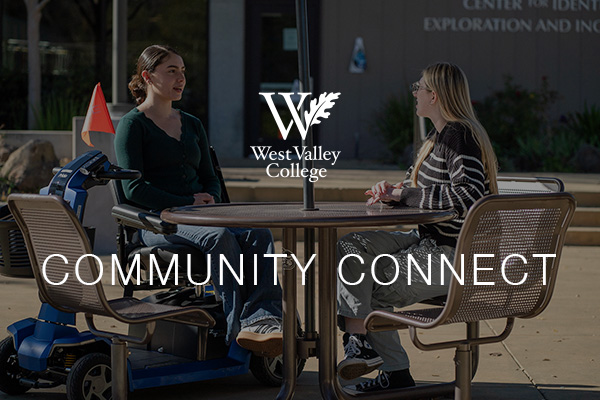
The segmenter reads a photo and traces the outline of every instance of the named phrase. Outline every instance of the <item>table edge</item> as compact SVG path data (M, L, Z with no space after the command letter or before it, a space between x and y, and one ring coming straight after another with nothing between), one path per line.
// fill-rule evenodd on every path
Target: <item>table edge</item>
M223 227L287 228L353 227L386 226L408 224L428 224L446 221L457 217L457 212L453 210L427 210L416 208L413 209L428 212L419 214L420 218L410 217L405 214L368 215L352 218L331 216L326 219L305 217L301 218L289 218L273 220L258 220L254 218L247 218L236 216L235 220L227 220L220 216L215 217L207 216L202 216L191 218L187 215L177 215L177 210L188 208L199 208L227 207L243 205L261 206L289 204L297 204L300 208L303 204L299 202L242 202L238 203L223 203L211 205L175 207L163 210L160 215L161 219L167 222L175 224ZM350 204L365 204L361 202L316 202L316 208L320 205L345 203Z

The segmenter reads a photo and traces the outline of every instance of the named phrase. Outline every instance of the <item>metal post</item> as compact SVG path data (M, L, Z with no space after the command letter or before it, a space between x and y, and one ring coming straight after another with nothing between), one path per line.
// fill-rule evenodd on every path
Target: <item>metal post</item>
M296 248L296 228L285 228L283 231L283 251L289 255L283 262L282 275L283 305L283 361L284 359L283 374L284 382L277 397L278 400L288 400L292 399L296 385L297 371L297 339L296 335L297 329L297 288L296 284L297 272L294 262L290 254L295 254Z
M307 4L306 0L296 0L296 22L298 42L298 59L300 88L300 92L311 92L310 75ZM316 335L314 301L306 299L314 299L315 291L315 278L314 273L309 275L309 280L305 287L305 313L306 335L306 339L313 339ZM304 210L315 210L315 200L314 185L307 176L303 180L303 204ZM304 230L304 259L308 261L315 251L315 233L314 229L308 228ZM302 141L302 146L308 146L309 150L313 145L313 135L312 128L308 127L306 136ZM313 169L313 160L308 160L304 158L302 161L303 168ZM300 112L302 123L305 124L304 109L305 100L301 108ZM312 95L306 97L310 103Z
M310 82L310 74L309 51L307 7L306 0L296 0L296 19L298 42L298 57L300 88L300 92L307 92L311 91ZM303 180L303 189L304 209L309 210L314 209L314 186L307 175ZM309 126L305 139L302 140L302 145L311 148L313 145L313 137L312 130ZM302 168L313 169L313 160L308 160L304 158L302 161ZM304 102L300 111L302 123L306 123L304 116ZM306 97L310 104L312 95Z
M480 334L480 324L478 320L473 322L466 322L466 333L467 339L474 339L479 338ZM472 358L471 367L472 378L474 378L478 368L479 358L479 345L471 345Z
M337 328L336 323L336 310L335 295L336 279L335 256L334 250L337 236L335 228L319 228L319 253L318 257L319 291L319 324L320 336L318 349L319 367L319 380L321 388L321 394L324 399L334 399L338 398L336 388L339 384L337 380L336 369L337 354L336 333Z
M316 275L315 267L313 266L306 275L307 280L304 289L305 297L304 301L305 307L304 319L305 325L305 338L308 340L313 340L317 338L316 323L315 301ZM314 244L316 239L315 236L315 229L305 229L304 232L305 256L305 263L309 260L315 247ZM305 251L307 247L309 247L309 251ZM310 246L306 245L311 242Z
M112 70L112 100L111 111L121 112L125 112L129 110L127 91L127 43L128 39L127 30L127 0L113 0L113 15L112 56L113 61Z
M127 346L125 342L116 337L113 337L111 347L111 372L112 378L111 382L112 388L112 400L126 400L127 398L128 383L127 364Z
M457 348L455 356L456 377L455 396L455 400L471 400L471 379L472 375L471 368L471 358L472 356L470 343L459 344Z

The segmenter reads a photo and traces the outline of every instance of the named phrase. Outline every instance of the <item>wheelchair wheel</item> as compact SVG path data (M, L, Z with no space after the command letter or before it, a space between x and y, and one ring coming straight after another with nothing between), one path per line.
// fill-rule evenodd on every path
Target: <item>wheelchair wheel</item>
M274 358L260 357L261 356L252 355L250 362L250 370L257 380L263 384L269 386L280 386L283 379L283 355L280 355ZM304 368L306 360L298 357L296 361L297 375L299 376Z
M82 357L76 361L67 377L66 387L68 400L112 400L111 383L111 361L109 356L103 353L91 353Z
M30 389L19 384L19 380L25 376L26 372L19 367L17 356L12 337L6 337L0 344L0 390L5 393L11 395L18 395L26 392Z

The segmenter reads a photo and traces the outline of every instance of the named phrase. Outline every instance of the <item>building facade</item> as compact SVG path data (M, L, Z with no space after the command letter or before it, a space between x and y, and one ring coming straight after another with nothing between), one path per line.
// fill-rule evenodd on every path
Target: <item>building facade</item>
M435 61L451 61L461 66L469 78L473 100L478 101L503 86L506 75L516 83L530 89L539 87L543 78L560 94L553 110L557 119L561 114L583 109L584 105L600 105L600 0L309 0L310 51L313 93L340 92L340 97L327 120L318 127L314 140L326 149L340 150L342 158L378 159L386 149L372 131L374 114L389 95L405 93L410 83L418 79L423 67ZM249 146L263 144L277 147L278 133L259 91L291 91L297 74L294 9L294 0L212 0L209 4L209 128L212 142L219 151L232 158L249 157ZM350 64L358 37L362 41L367 66L361 73L351 72Z

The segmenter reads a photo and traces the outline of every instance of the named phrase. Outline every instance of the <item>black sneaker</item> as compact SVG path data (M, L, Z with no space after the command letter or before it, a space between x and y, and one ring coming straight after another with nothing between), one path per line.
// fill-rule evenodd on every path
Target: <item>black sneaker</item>
M383 360L378 354L370 345L367 340L366 335L362 334L353 334L345 333L343 339L345 358L338 366L338 373L341 378L347 380L355 379L376 369L383 364Z
M408 369L396 371L380 371L377 377L364 382L355 385L348 386L344 389L351 393L365 393L391 389L397 389L415 386L415 383Z
M264 319L243 328L241 330L236 338L237 343L242 347L256 354L264 357L273 358L283 353L283 343L281 322L275 318L268 319Z

